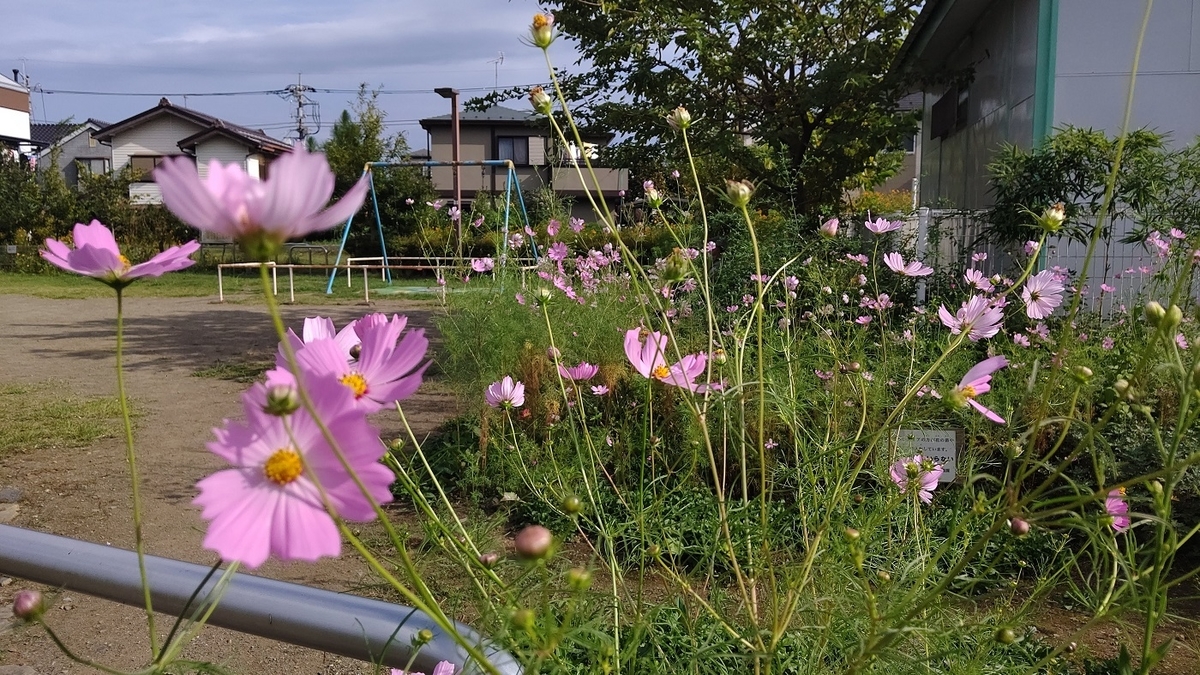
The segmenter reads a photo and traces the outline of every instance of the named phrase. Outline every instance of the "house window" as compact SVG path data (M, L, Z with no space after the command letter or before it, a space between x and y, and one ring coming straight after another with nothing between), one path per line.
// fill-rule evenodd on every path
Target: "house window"
M914 135L910 135L904 138L901 144L903 149L906 154L911 154L915 152L917 138L915 134Z
M942 138L953 132L966 127L968 123L969 105L969 88L965 86L960 88L953 85L932 107L931 114L931 138Z
M529 148L528 137L497 137L497 160L511 160L514 165L523 166L529 166Z
M154 182L153 170L159 166L165 158L162 156L156 156L143 155L139 156L133 156L129 159L131 168L140 173L139 182Z
M109 160L106 158L92 158L88 159L76 159L80 172L101 175L105 174L109 172Z

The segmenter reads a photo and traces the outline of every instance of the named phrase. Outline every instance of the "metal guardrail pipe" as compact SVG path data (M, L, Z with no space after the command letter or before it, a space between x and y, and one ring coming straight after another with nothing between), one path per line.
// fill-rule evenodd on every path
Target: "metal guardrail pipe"
M443 632L427 614L400 605L239 573L234 576L208 624L392 667L406 667L413 653L412 638L421 628L433 631L434 639L419 650L412 668L429 674L439 661L452 661L469 674L482 672L450 635ZM135 552L5 525L0 525L0 573L134 606L142 606L143 600ZM178 615L210 569L204 566L155 556L146 556L146 566L156 612ZM468 626L456 623L459 634L481 645L494 666L505 675L520 675L522 668L508 652L487 645L487 640ZM205 592L217 583L215 574Z

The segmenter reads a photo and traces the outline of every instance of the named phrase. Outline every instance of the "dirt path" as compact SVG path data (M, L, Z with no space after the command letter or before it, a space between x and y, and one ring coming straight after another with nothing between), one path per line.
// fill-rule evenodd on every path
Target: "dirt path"
M239 393L248 385L192 375L196 370L219 362L271 360L276 342L263 308L255 305L217 304L213 298L135 298L127 301L127 384L138 415L136 435L146 504L144 529L149 553L208 565L214 558L200 547L205 525L192 503L196 481L222 466L205 448L213 427L240 413ZM122 441L111 438L86 449L19 452L0 457L0 487L15 487L23 492L15 525L127 548L133 545L128 477ZM61 383L63 390L78 396L115 394L112 347L115 303L111 300L51 300L19 296L0 296L0 384ZM75 593L65 593L48 615L52 625L74 648L111 667L130 668L144 665L148 651L144 620L139 611ZM186 656L221 663L237 673L318 673L329 675L372 671L359 662L210 627L193 644ZM93 672L67 661L40 631L20 630L0 635L0 666L25 665L40 674ZM347 555L313 565L269 563L256 573L342 591L371 580L359 558ZM285 320L297 328L305 315L329 315L340 325L369 311L408 314L411 326L431 328L432 305L386 299L369 308L359 305L285 308ZM419 436L435 428L453 408L453 398L428 382L404 407ZM398 435L402 428L394 414L377 418L386 439ZM14 591L27 585L18 580L0 589L0 606L8 607ZM170 616L158 620L169 628Z

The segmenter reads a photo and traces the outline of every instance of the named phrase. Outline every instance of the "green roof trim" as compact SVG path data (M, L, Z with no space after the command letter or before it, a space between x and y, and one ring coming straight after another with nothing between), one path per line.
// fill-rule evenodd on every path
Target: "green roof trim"
M1057 42L1059 9L1059 0L1040 0L1039 9L1037 43L1037 59L1035 81L1035 92L1033 122L1033 143L1036 148L1053 132Z

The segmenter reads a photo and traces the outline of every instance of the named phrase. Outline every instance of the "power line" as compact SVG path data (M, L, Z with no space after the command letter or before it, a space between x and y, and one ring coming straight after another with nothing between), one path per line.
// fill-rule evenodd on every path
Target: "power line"
M255 95L289 95L291 86L282 89L218 92L114 92L84 90L50 89L35 85L31 90L44 94L49 94L130 97L224 97ZM380 95L418 95L431 93L432 89L391 89L369 90ZM334 94L356 94L360 89L316 88L304 86L311 93ZM478 87L458 87L460 92L492 92L494 87L480 86ZM542 83L515 85L513 87L526 88L546 84Z

